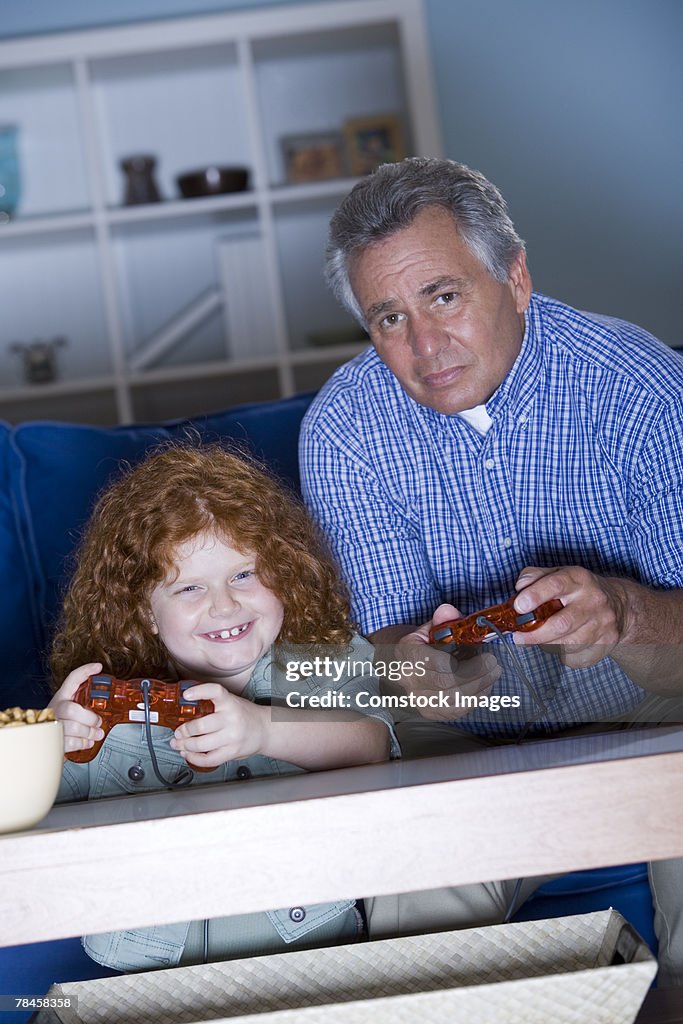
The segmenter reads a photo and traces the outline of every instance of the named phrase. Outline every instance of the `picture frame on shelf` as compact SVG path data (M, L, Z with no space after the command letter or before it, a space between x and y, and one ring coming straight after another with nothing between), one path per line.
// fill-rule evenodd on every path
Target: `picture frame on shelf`
M307 183L344 177L348 173L345 160L344 140L340 132L320 132L285 136L280 139L280 143L286 183L291 184Z
M368 116L346 119L343 129L348 167L352 176L362 176L370 173L383 163L400 161L407 156L405 134L400 116L395 114L380 114L372 116Z

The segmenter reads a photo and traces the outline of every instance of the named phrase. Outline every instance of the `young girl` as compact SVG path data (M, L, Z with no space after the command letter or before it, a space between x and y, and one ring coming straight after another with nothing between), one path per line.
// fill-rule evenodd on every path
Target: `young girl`
M79 551L78 564L64 601L62 626L53 644L52 667L58 689L50 705L64 725L66 752L87 749L104 736L98 714L73 702L77 689L89 676L103 671L121 679L198 680L185 694L188 699L213 701L214 713L189 721L174 731L135 723L113 727L94 759L81 765L66 760L58 799L85 799L146 791L184 780L199 784L381 761L396 750L389 716L380 710L341 719L335 712L287 711L287 721L273 721L269 703L273 644L343 644L344 662L370 661L372 648L349 625L347 602L335 568L301 505L257 466L218 447L175 446L159 450L108 488L96 506ZM352 900L329 904L194 922L83 937L84 948L95 961L120 970L139 970L354 940L360 933L361 918ZM318 692L343 691L351 704L358 690L377 692L376 683L366 675L356 679L349 675L339 681L317 680ZM192 765L213 771L190 775Z

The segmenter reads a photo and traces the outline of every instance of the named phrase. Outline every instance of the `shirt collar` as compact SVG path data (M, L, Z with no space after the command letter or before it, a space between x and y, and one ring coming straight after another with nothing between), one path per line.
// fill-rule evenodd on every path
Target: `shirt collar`
M249 680L240 695L244 699L254 702L260 699L270 698L272 690L272 678L271 671L273 652L269 650L256 664Z
M519 354L512 367L500 386L486 404L487 411L493 420L506 406L511 413L518 415L527 409L533 401L543 374L544 354L542 341L541 312L536 296L532 294L525 316L525 330Z

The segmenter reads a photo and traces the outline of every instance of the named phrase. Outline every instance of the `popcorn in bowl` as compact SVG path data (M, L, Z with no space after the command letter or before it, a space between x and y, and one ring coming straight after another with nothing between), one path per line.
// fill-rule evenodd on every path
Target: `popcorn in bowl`
M0 833L29 828L43 818L53 805L60 783L64 757L64 744L62 723L55 720L53 709L25 709L13 707L0 711L0 777L4 780L0 788Z
M0 712L0 728L5 727L13 727L40 723L48 721L56 721L53 709L49 708L39 709L23 709L19 707L12 707Z

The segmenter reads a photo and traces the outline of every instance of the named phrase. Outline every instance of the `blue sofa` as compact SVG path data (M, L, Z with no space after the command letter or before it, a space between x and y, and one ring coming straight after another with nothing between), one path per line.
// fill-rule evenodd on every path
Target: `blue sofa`
M297 440L300 422L313 396L313 392L282 400L248 405L194 419L154 425L127 426L108 429L63 423L27 422L13 428L0 422L0 563L4 568L4 585L0 590L0 627L3 672L0 678L0 706L42 706L49 698L45 653L58 611L60 591L69 574L69 558L95 498L123 462L138 461L149 448L165 440L196 434L207 440L228 440L249 449L267 462L281 478L298 487ZM567 876L523 907L518 917L551 916L614 906L626 915L649 941L653 941L649 895L643 864ZM84 979L108 973L83 955L78 939L0 949L0 993L44 993L51 982ZM19 1016L12 1014L13 1024L20 1024Z
M148 449L166 440L198 435L207 440L227 440L251 451L268 463L280 477L298 488L297 441L300 422L313 396L313 392L285 400L247 405L192 420L177 420L162 424L106 428L42 421L24 423L12 428L0 422L0 564L4 565L6 585L0 592L0 631L3 672L0 681L0 707L14 705L39 706L49 693L44 656L58 611L60 592L70 573L69 558L96 496L116 473L121 463L138 461Z

